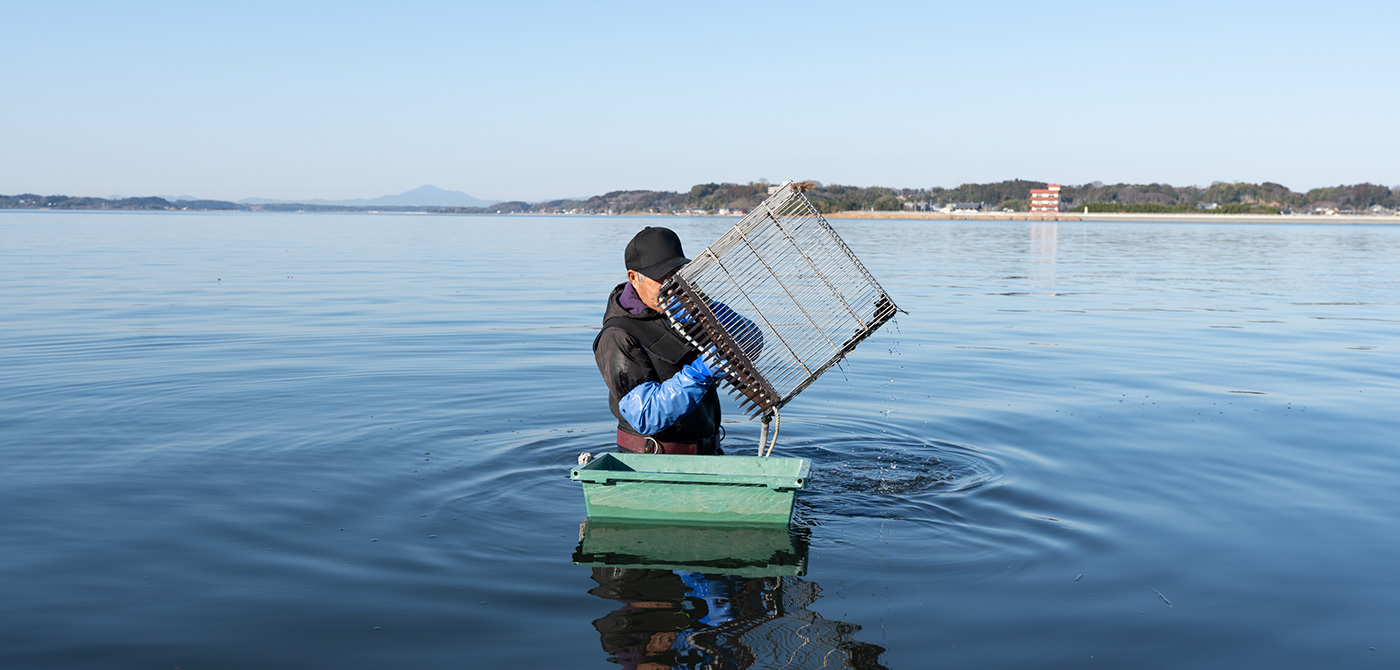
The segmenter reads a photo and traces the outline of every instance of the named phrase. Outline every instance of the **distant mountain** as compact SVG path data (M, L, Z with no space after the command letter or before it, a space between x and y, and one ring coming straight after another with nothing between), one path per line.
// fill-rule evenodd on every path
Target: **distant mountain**
M477 207L484 207L497 201L480 199L463 192L446 190L430 185L423 186L397 195L388 195L370 199L332 200L319 199L299 200L283 200L260 198L250 198L238 201L241 204L277 204L294 203L316 205L366 207L382 206Z

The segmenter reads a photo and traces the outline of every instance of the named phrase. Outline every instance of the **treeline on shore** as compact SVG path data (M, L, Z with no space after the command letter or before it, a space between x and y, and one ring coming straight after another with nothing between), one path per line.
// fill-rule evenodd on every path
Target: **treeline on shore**
M726 214L746 212L767 197L771 185L764 181L745 184L711 183L694 185L688 192L636 190L615 191L585 199L568 199L539 202L507 201L484 207L361 207L289 203L248 204L211 200L168 200L157 197L112 199L24 194L12 196L0 195L0 208L277 211L395 211L445 213L632 214ZM1212 212L1216 213L1365 212L1400 209L1400 189L1367 183L1320 188L1298 193L1272 181L1261 184L1216 182L1207 187L1160 184L1106 184L1094 182L1081 185L1062 185L1060 195L1061 210L1120 213ZM1029 190L1045 188L1048 183L1018 179L992 183L912 189L814 184L806 195L821 212L925 210L972 204L984 209L1027 211Z
M1207 187L1175 187L1165 184L1104 184L1095 182L1078 186L1062 185L1060 193L1061 210L1070 211L1137 213L1207 212L1229 214L1329 211L1367 211L1376 206L1393 212L1400 204L1400 190L1368 183L1313 189L1300 194L1272 181L1261 184L1216 182ZM745 184L721 183L697 184L686 193L642 190L615 191L583 200L556 200L533 203L518 201L504 202L481 208L454 208L443 211L505 213L590 214L740 213L756 207L768 194L771 185L762 181ZM964 184L955 188L911 189L814 184L805 194L821 212L927 210L972 203L984 209L1027 211L1029 190L1047 188L1048 182L1010 180L983 184Z
M1267 182L1261 184L1216 182L1205 188L1193 186L1176 187L1166 184L1119 184L1107 185L1095 182L1087 185L1061 187L1061 205L1064 210L1081 210L1087 206L1090 212L1122 212L1159 213L1204 211L1219 213L1273 213L1288 212L1309 213L1317 211L1353 212L1364 213L1376 207L1394 212L1400 206L1400 189L1367 183L1310 189L1305 192L1296 192L1280 184Z

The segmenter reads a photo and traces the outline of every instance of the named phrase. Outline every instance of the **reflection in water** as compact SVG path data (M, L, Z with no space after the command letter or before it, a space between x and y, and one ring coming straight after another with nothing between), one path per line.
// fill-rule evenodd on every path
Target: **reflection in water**
M770 667L882 669L878 659L884 648L852 639L860 627L848 623L828 620L807 608L820 596L817 584L793 576L747 577L654 569L595 567L592 578L599 584L588 593L621 603L620 608L593 622L609 660L626 668L657 670L664 668L766 668Z
M808 608L820 595L818 584L799 578L806 561L806 540L791 535L786 527L764 529L604 525L590 519L586 524L574 562L593 566L591 595L621 603L619 608L593 622L609 660L626 668L657 670L664 668L828 668L883 669L878 660L883 647L853 640L860 626L826 619ZM719 553L730 555L727 566L720 567Z
M1029 238L1030 244L1028 256L1029 267L1028 271L1029 279L1041 286L1054 286L1056 281L1056 267L1058 251L1058 223L1054 221L1035 221L1030 224Z
M576 564L603 567L661 568L752 577L805 574L808 546L804 538L792 535L787 526L729 526L673 525L588 519L581 529L580 543L573 559Z

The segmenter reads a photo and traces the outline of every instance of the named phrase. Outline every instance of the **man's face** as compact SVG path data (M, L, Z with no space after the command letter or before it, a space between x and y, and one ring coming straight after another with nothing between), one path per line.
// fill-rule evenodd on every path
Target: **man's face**
M627 278L643 303L654 310L660 311L659 294L661 283L633 270L627 270Z

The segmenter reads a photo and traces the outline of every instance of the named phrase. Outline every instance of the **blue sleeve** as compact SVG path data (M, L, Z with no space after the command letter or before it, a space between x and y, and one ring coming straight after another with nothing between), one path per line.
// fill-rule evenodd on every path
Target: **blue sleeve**
M751 320L739 314L724 303L712 300L709 305L719 324L739 346L750 360L756 360L764 349L764 339L761 329ZM688 324L692 322L692 318L676 298L672 298L671 313L679 323Z
M703 396L716 383L716 376L707 366L702 356L697 358L664 382L645 382L635 387L619 400L618 407L624 418L642 435L651 435L666 429L697 408Z
M742 598L739 590L729 579L676 569L675 574L690 588L689 595L705 600L708 613L697 621L713 627L728 623L736 619L732 603Z
M764 342L762 331L749 319L739 314L723 303L717 302L711 302L711 308L721 326L738 345L743 352L751 360L756 360L763 350Z

